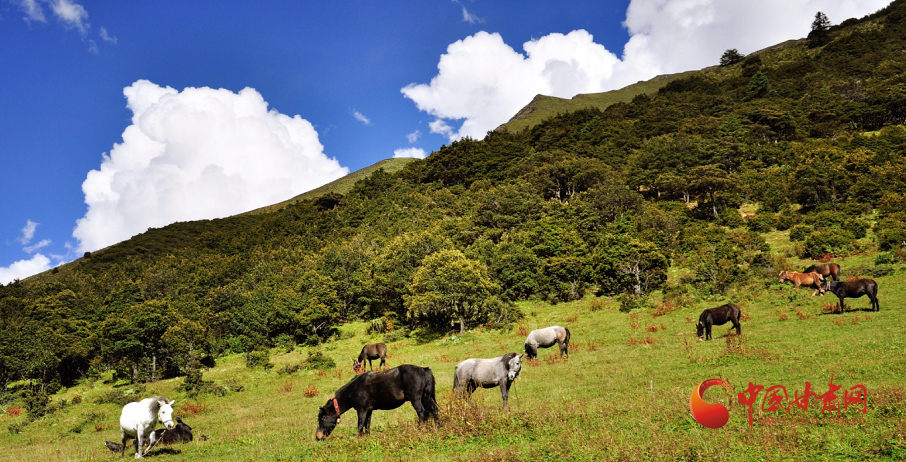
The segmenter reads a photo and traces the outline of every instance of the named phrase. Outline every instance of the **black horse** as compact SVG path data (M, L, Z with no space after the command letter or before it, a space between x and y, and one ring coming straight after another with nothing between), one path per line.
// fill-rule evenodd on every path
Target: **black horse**
M367 359L372 371L373 369L372 360L380 359L379 368L383 368L386 363L385 359L387 354L387 346L383 343L376 343L374 344L366 344L362 349L359 356L354 362L354 370L363 369L364 371L364 361Z
M711 333L713 325L722 325L732 321L738 335L741 335L740 314L740 307L734 304L729 303L715 308L706 309L701 313L697 327L697 334L700 341L705 339L710 340L712 339Z
M875 312L880 310L877 294L878 289L877 284L873 279L859 279L858 280L841 282L837 281L826 280L824 283L825 290L833 293L838 296L839 302L840 313L844 313L844 298L859 298L866 295L870 298L871 303L871 307Z
M430 368L405 364L383 372L369 372L355 377L335 392L335 396L319 409L316 439L323 440L333 431L340 419L340 415L352 408L356 409L358 416L358 432L359 436L370 432L370 425L373 410L391 410L399 407L409 400L417 413L420 425L432 417L438 422L438 409L435 398L435 380Z
M802 273L817 272L825 278L830 277L835 281L839 281L840 267L837 263L828 263L826 264L818 264L812 265L806 268Z

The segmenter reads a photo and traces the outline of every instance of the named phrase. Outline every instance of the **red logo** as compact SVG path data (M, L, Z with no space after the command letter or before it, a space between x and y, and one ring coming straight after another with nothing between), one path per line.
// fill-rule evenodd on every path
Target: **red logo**
M733 390L729 383L721 379L708 379L697 386L693 391L690 400L690 408L693 418L702 425L709 428L715 429L723 427L729 421L729 411L724 405L705 402L703 398L705 390L714 385L721 385L728 391L732 392Z

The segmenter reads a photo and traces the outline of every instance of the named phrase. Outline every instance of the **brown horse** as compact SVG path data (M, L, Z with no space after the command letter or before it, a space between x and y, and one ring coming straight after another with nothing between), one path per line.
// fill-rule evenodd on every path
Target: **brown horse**
M829 276L835 281L839 281L840 267L837 263L828 263L826 264L818 264L812 265L805 269L802 273L816 272L820 274L825 277Z
M360 369L364 370L364 361L367 359L372 371L373 369L372 360L380 359L379 368L383 368L386 362L387 348L386 344L382 343L376 343L374 344L366 344L362 349L358 358L354 360L354 370L356 371Z
M823 285L822 287L823 278L818 272L801 273L789 271L782 271L779 276L779 280L781 283L787 281L793 282L796 288L803 286L814 288L813 296L819 293L823 296L825 292Z

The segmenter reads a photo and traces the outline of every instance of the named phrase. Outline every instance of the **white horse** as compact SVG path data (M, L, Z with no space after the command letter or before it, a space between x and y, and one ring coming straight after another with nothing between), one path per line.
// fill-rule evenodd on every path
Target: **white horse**
M140 459L149 452L156 442L156 435L153 430L159 421L170 431L175 427L172 404L176 401L168 401L164 397L157 396L126 404L123 408L120 420L122 445L121 456L125 454L126 442L128 438L135 438L136 459ZM145 439L150 440L147 449L141 452Z
M561 358L565 353L568 358L568 345L571 335L569 329L556 325L549 327L531 331L527 337L525 343L525 351L530 359L537 357L537 351L538 347L547 348L552 346L556 343L559 345Z
M508 353L499 357L487 359L479 359L471 358L458 363L455 369L453 389L460 393L465 392L469 397L479 386L486 388L500 387L504 406L507 406L508 392L512 383L518 376L521 369L521 359L523 355L515 353Z

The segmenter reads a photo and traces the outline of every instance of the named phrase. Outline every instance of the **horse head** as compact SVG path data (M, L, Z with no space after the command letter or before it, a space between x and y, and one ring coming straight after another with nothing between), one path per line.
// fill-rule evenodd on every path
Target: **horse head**
M172 430L177 425L174 421L173 410L172 405L176 402L173 400L168 402L164 399L158 400L159 407L157 414L158 421L162 423L168 430Z
M320 441L327 438L340 421L340 413L338 404L336 398L330 398L325 405L319 408L318 419L318 427L316 433L316 440Z
M779 282L784 282L789 280L789 275L788 271L781 271L779 275Z
M515 380L518 376L521 370L521 358L525 355L517 355L513 353L514 356L505 362L507 370L507 375L509 380L511 381Z
M354 372L358 372L359 369L364 369L364 362L359 360L360 359L353 359L353 368Z

